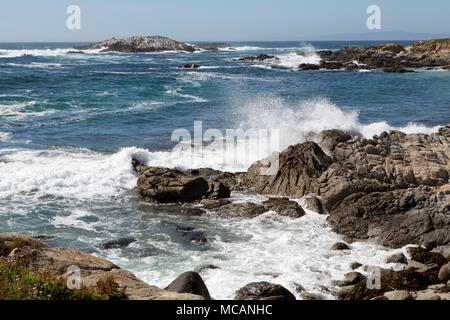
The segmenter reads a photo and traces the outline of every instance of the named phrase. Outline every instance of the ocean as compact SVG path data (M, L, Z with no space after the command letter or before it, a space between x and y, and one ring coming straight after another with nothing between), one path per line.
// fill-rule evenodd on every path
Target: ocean
M295 70L300 63L319 63L315 50L324 49L337 50L346 45L361 46L380 42L298 42L230 42L232 48L216 52L139 54L105 53L91 49L83 54L70 54L75 43L0 43L0 232L19 232L34 236L46 236L45 241L52 246L67 246L109 259L150 284L164 287L184 271L199 270L214 299L232 299L236 290L253 281L267 281L281 284L294 293L299 284L309 291L333 300L333 295L323 290L321 286L332 287L331 280L343 278L353 261L385 267L384 259L394 252L405 252L405 248L393 250L371 243L355 242L350 253L329 250L332 244L344 238L329 229L325 217L309 211L300 219L281 217L271 212L252 219L225 219L210 213L200 216L181 216L177 204L155 205L138 200L131 192L137 181L130 159L135 156L149 165L182 169L206 167L231 171L245 171L253 162L268 154L235 157L231 162L213 149L186 156L171 137L174 130L183 129L193 133L195 121L201 121L203 130L254 129L277 130L280 136L278 151L305 140L310 134L333 128L347 130L369 138L384 131L396 129L409 133L431 133L450 123L450 71L417 69L417 73L398 74L384 73L380 70L299 72ZM108 241L130 237L137 240L125 248L105 250L98 246ZM190 242L190 232L180 232L181 227L190 227L208 238L208 244L197 245ZM234 59L263 53L277 56L279 60L243 62ZM252 194L232 193L232 201L264 201L267 197ZM199 69L179 69L181 63L198 63Z

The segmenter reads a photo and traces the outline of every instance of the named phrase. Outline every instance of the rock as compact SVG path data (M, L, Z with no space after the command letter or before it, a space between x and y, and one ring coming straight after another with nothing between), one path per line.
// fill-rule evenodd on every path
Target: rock
M0 257L7 257L10 253L12 251L17 248L27 247L32 248L49 248L49 246L32 237L26 236L18 233L12 232L14 233L4 233L0 234Z
M194 244L200 245L208 243L208 239L205 237L193 237L190 241Z
M208 300L211 300L210 294L204 282L200 275L196 272L185 272L176 279L164 289L171 292L184 293L189 293L201 296Z
M302 292L300 295L300 297L304 300L323 300L320 297L314 294L307 292Z
M405 269L410 270L414 270L421 269L426 267L425 264L423 264L419 262L412 260L410 260L407 265Z
M86 54L82 51L68 51L67 54Z
M332 282L331 283L336 286L340 287L344 287L349 286L349 281L347 280L332 280Z
M135 36L123 39L118 39L114 38L101 42L96 43L86 46L75 47L75 49L82 50L100 49L105 48L103 51L113 51L129 53L161 52L166 51L179 51L194 52L195 48L186 44L175 41L166 37L156 36Z
M385 292L384 295L386 297L390 300L414 300L413 298L408 291L403 290L399 290L397 291L393 291Z
M354 285L347 285L349 286L341 287L341 288L337 290L336 295L339 299L343 300L354 287Z
M331 130L325 130L320 132L315 139L320 146L330 151L334 151L335 147L340 143L343 143L351 139L351 135L340 130L333 129Z
M281 285L264 282L254 282L248 284L242 288L237 291L235 298L237 300L296 300L294 295L289 291Z
M344 275L350 285L354 285L367 278L365 276L358 272L350 272Z
M439 246L433 249L432 252L438 253L445 257L449 258L450 256L450 245L446 245L444 246Z
M423 292L418 293L416 297L415 296L415 300L435 300L433 301L441 300L441 297L430 290L429 292L428 290Z
M439 281L444 282L446 282L450 280L450 262L441 267L439 271L438 277Z
M191 216L199 216L205 213L205 211L201 209L195 208L182 208L179 213L182 215Z
M193 69L200 68L200 66L196 64L188 63L184 63L186 64L182 64L177 67L180 68L184 68Z
M350 248L347 244L340 242L333 244L333 246L329 249L332 250L350 250Z
M261 174L267 166L267 161L262 160L251 165L241 182L242 185L258 193L265 194L275 194L295 198L299 198L311 193L317 193L319 186L318 179L322 173L331 165L332 159L324 153L322 149L315 143L310 141L308 142L291 146L279 154L278 158L279 168L277 174L268 176ZM271 161L270 157L266 160Z
M384 68L383 71L389 73L414 73L415 71L400 67L392 67L390 68Z
M220 214L232 217L237 217L252 218L260 215L268 211L264 206L256 203L246 202L242 203L233 203L221 206L215 210Z
M237 61L262 61L274 59L276 60L278 59L277 57L264 54L261 54L257 56L250 56L237 59Z
M394 263L407 264L408 262L406 257L403 253L399 252L401 253L397 253L390 256L386 259L386 263Z
M122 239L111 241L105 243L98 246L102 249L113 249L124 248L128 246L132 243L136 241L136 239L134 238L122 238Z
M221 49L228 49L232 47L229 44L225 43L220 43L214 42L216 43L202 43L197 45L197 47L203 50L210 51L218 51Z
M362 266L362 264L357 262L352 262L350 266L352 270L358 269L358 268Z
M87 286L94 285L100 280L104 280L113 277L116 285L119 290L123 290L127 299L132 300L201 300L205 298L191 294L181 294L169 292L148 284L137 278L129 272L118 267L108 260L96 257L73 249L61 247L59 248L51 248L44 244L37 245L33 239L34 246L24 246L18 247L9 253L8 259L11 263L20 265L24 267L40 273L47 273L58 277L67 278L73 274L67 272L68 268L73 265L80 267L82 283ZM15 234L1 234L0 239L22 238L26 239L27 237Z
M447 259L440 254L420 247L408 247L407 251L410 256L412 260L419 262L425 265L430 264L436 264L440 266L444 265L447 261Z
M288 200L287 198L271 198L261 203L267 211L275 211L278 215L291 217L294 218L299 218L306 214L305 213L301 206L297 202Z
M317 64L308 64L302 63L304 64L299 65L299 70L304 71L313 71L320 70L320 66Z
M426 42L420 41L412 44L411 46L405 47L397 43L391 43L376 45L371 45L364 47L353 47L347 46L337 51L323 50L317 52L324 62L339 62L353 70L357 68L353 65L357 62L364 65L365 69L382 68L401 72L407 67L419 68L424 67L431 67L448 65L450 61L450 39L436 39Z
M389 300L387 297L383 296L378 296L373 298L372 298L369 300L378 301Z
M343 64L339 62L321 62L320 67L322 69L334 70L338 70L343 68Z
M210 269L211 270L218 269L220 268L216 266L211 264L206 264L208 265L202 265L195 269L194 271L200 273L206 270Z
M425 265L425 267L418 269L415 271L422 273L427 273L431 271L435 271L439 270L439 266L437 264L431 263L433 264L429 264Z
M307 209L317 213L320 214L326 214L326 211L324 207L323 206L322 202L318 197L314 195L309 195L311 196L307 196L305 200Z
M155 168L142 165L138 160L133 159L133 166L139 175L137 186L134 190L135 194L144 199L153 202L165 203L180 202L191 202L207 198L217 199L224 197L229 197L230 191L228 187L217 181L189 175L176 170L164 168Z
M450 290L450 280L448 281L447 282L447 290Z

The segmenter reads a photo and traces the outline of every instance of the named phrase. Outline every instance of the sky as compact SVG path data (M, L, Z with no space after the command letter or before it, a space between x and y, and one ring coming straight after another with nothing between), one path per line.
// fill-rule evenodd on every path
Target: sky
M162 35L181 41L280 41L309 39L329 34L373 32L367 29L366 22L369 16L365 11L369 5L378 5L381 10L381 29L387 31L402 31L441 34L450 34L450 0L425 1L419 0L276 0L103 0L0 0L0 42L87 42L104 40L112 37L121 38L134 35ZM65 24L69 16L66 12L68 5L78 5L81 10L81 30L69 30Z

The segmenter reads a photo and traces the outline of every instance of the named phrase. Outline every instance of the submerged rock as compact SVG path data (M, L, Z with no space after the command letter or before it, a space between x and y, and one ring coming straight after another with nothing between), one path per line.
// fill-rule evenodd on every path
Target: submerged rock
M332 250L350 250L350 248L347 244L340 242L333 244L331 248L329 249Z
M236 300L296 300L294 295L288 290L281 285L264 282L254 282L248 284L242 288L237 291L235 297Z
M275 56L274 56L263 54L261 54L257 56L250 56L237 59L237 61L262 61L274 59L279 59Z
M407 264L408 262L406 256L402 253L397 253L390 256L386 259L386 263L394 263Z
M229 44L225 43L217 42L213 42L215 43L203 43L196 45L199 48L208 51L218 51L221 49L227 49L232 47Z
M178 68L182 68L195 69L200 68L200 66L196 64L188 63L184 63L186 64L182 64L178 66Z
M134 238L122 238L122 239L111 241L105 243L100 245L99 247L102 249L115 249L128 247L131 243L135 242L137 240Z

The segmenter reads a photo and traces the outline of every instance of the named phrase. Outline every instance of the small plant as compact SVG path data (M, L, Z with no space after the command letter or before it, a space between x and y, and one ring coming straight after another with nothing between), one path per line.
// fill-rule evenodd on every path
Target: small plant
M83 285L78 289L69 289L65 280L51 275L47 273L38 273L18 265L12 264L3 258L0 258L0 300L111 300L124 299L125 295L124 291L118 289L113 277L98 281L95 286L87 286Z

